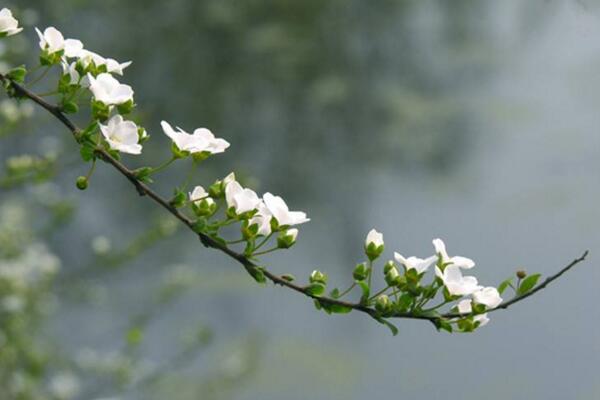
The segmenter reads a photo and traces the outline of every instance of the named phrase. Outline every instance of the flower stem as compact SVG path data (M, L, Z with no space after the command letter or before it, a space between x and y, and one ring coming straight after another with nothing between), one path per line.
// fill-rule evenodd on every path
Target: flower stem
M267 254L272 252L278 250L278 247L275 247L261 252L253 253L252 256L257 256Z
M270 234L265 237L265 239L260 242L254 249L255 251L257 250L267 243L272 236L273 234L273 232L270 233Z
M340 298L344 296L350 292L350 291L356 287L356 282L354 282L349 288L345 290L341 293L339 294L338 298Z
M175 157L173 157L167 161L159 166L152 169L151 174L153 174L160 171L164 169L174 162L177 158Z
M42 80L47 74L50 70L50 66L47 66L41 74L35 79L27 84L30 87Z
M370 302L371 301L378 297L380 295L385 293L391 286L386 286L385 288L376 293L370 297L368 301Z

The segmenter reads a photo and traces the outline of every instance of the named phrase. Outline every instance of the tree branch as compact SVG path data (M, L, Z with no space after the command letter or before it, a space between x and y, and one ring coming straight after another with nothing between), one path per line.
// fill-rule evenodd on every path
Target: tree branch
M275 284L283 286L316 300L324 304L335 305L352 309L366 314L380 322L382 317L376 310L363 304L348 302L328 297L323 297L312 294L307 286L300 286L259 266L242 254L238 253L207 235L197 232L194 228L194 222L170 204L168 200L161 196L137 178L135 172L113 157L105 149L97 148L95 152L97 157L109 164L130 181L140 195L147 196L178 219L197 235L204 246L221 251L241 264L251 276L258 268L263 272L264 276ZM39 96L0 73L0 81L13 89L17 97L24 97L33 101L46 110L66 126L76 139L81 131L62 111L60 107L49 103ZM549 277L542 283L529 292L520 296L515 297L502 303L496 308L487 312L505 309L514 304L519 302L543 289L549 284L586 258L588 250L582 256L574 260L556 274ZM391 314L385 318L397 318L426 320L435 324L440 319L447 319L465 317L464 314L449 313L438 315L409 313L405 312Z

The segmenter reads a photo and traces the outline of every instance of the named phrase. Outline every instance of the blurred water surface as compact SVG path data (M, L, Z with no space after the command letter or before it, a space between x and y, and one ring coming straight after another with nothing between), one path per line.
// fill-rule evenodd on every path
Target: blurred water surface
M53 331L71 349L87 346L112 348L125 321L125 314L148 303L147 288L178 263L196 266L204 283L161 311L143 347L152 359L164 357L163 342L197 319L209 324L220 339L258 335L260 357L251 378L226 396L238 399L349 399L401 397L416 399L592 399L600 396L596 367L600 361L598 282L600 167L600 4L590 1L391 1L370 2L331 0L279 1L106 0L97 2L28 0L21 3L39 12L39 26L56 25L69 37L78 37L91 49L123 61L133 59L125 80L133 85L145 125L153 136L146 160L166 158L168 144L158 128L162 118L188 129L206 125L233 144L228 152L208 163L194 178L204 184L235 169L261 190L281 194L293 208L307 211L313 220L302 229L297 247L267 260L274 270L306 277L316 266L329 271L333 282L345 285L356 262L360 261L364 236L373 226L384 233L388 249L421 256L432 255L431 238L444 237L451 253L475 258L479 280L495 286L519 267L549 275L589 248L590 261L540 294L508 311L494 312L490 325L471 335L442 335L425 323L400 321L397 338L362 315L329 316L316 312L309 300L279 288L257 288L231 260L202 248L193 236L182 232L141 257L133 267L99 279L109 294L100 309L69 304ZM94 235L106 235L116 243L144 230L148 216L157 213L109 169L101 168L90 190L82 194L77 220L52 240L68 269L79 267L82 249ZM186 374L193 377L208 368L219 349L214 349L194 361ZM188 171L183 166L165 175L165 192ZM64 175L63 190L72 192L72 180L84 170L79 166ZM61 130L50 121L43 129Z

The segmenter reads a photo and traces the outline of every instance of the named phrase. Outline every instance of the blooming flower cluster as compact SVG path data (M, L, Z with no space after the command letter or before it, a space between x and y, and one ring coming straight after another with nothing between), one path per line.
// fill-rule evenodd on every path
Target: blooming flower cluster
M298 211L290 211L285 201L280 197L267 192L260 198L256 192L251 189L243 187L236 179L235 174L231 173L225 178L214 183L208 191L201 186L197 186L189 194L189 200L196 215L204 218L211 217L217 209L217 199L224 199L226 221L212 225L218 229L235 221L241 222L242 240L247 243L245 254L249 256L259 255L258 250L267 243L274 233L278 233L276 247L260 253L261 254L278 249L290 248L296 241L298 230L291 227L310 221L304 212ZM263 241L257 244L256 239L263 236Z
M445 305L458 301L451 309L466 316L454 318L450 322L458 324L459 329L466 330L471 330L486 324L489 320L485 311L496 308L502 301L499 291L494 287L486 287L479 285L478 280L473 276L464 276L462 270L471 269L475 266L475 262L468 258L460 256L449 257L444 243L440 238L432 240L436 254L424 259L412 256L407 258L395 251L394 255L395 261L403 267L404 275L399 273L396 263L389 261L385 264L384 272L388 288L415 293L411 302L411 309L417 312L434 311ZM382 254L384 246L383 235L372 229L368 234L365 243L365 252L371 263ZM386 312L391 312L394 305L383 292L376 300L381 304L380 308ZM425 272L435 263L435 280L430 285L422 285L422 279ZM439 305L429 309L423 307L434 298L439 289L443 291L444 301ZM370 269L359 264L354 275L365 280L370 274ZM403 307L399 304L401 311Z

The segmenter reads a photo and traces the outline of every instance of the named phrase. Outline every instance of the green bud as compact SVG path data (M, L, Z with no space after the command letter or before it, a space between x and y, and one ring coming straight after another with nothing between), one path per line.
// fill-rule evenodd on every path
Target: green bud
M80 190L86 190L88 186L88 178L84 176L79 176L76 180L76 187Z
M384 249L384 245L377 246L375 243L371 242L365 248L365 253L370 261L374 261L375 260L383 253Z
M175 189L174 193L174 197L169 202L173 207L178 208L183 207L181 206L185 205L186 200L186 196L185 192L181 191L182 190Z
M289 274L284 274L280 276L282 277L281 278L289 282L291 282L295 280L295 277L293 275Z
M223 181L219 180L215 181L210 187L209 185L208 191L209 195L213 198L220 198L224 196L223 183Z
M393 306L392 302L387 295L381 295L377 297L375 304L375 308L380 314L384 315L389 314L392 310Z
M353 278L357 281L361 281L365 280L368 276L369 269L367 265L365 263L361 263L356 265L353 272Z
M147 141L150 137L150 136L147 132L143 127L138 127L138 133L139 141L137 141L141 144Z
M401 283L400 276L400 275L397 268L396 267L392 265L385 274L385 279L386 283L390 286L396 286L400 284Z
M193 211L199 216L203 216L208 217L212 216L216 211L217 205L211 197L207 197L193 203L192 204Z
M387 274L391 269L395 269L396 267L395 263L394 262L390 260L391 261L386 262L383 270L384 274Z
M516 277L517 275L518 279L524 279L527 275L526 271L522 270L520 270L516 272Z
M311 274L309 279L310 283L319 283L323 285L327 285L327 280L328 278L326 274L320 271L316 270L314 270Z
M298 230L296 229L289 229L285 231L282 231L278 236L277 240L277 244L278 248L286 249L289 248L295 244L298 232Z

